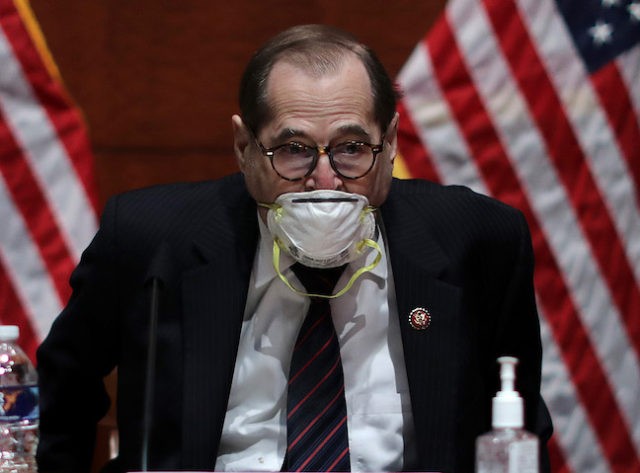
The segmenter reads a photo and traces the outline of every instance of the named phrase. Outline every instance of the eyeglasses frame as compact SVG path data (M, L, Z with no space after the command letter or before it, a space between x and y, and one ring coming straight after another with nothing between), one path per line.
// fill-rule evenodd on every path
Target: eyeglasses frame
M339 143L334 146L324 146L320 145L312 146L306 145L302 143L291 141L269 148L267 148L258 140L256 134L252 133L255 141L264 156L268 158L274 171L281 178L291 182L299 181L308 177L315 169L321 154L325 154L329 159L330 164L333 170L342 178L350 180L360 179L369 173L374 166L376 161L377 155L383 151L386 131L382 136L379 144L375 145L363 141L351 140ZM289 178L280 174L276 168L273 161L275 152L281 148L289 145L295 143L317 151L314 155L313 161L306 174L298 178ZM351 144L366 145L371 149L373 156L370 167L362 174L356 177L351 177L343 175L337 168L333 159L332 148L346 144Z

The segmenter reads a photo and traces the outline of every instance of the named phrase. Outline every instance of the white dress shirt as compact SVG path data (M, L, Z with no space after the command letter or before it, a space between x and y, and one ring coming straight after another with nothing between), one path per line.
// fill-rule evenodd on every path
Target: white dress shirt
M413 443L413 422L392 277L385 250L383 239L379 236L378 243L382 251L382 258L376 267L359 278L347 293L331 301L332 316L340 344L345 383L351 467L351 471L402 471L403 462L415 455ZM272 264L273 238L260 218L260 241L252 271L233 380L216 463L217 471L277 471L281 469L287 447L286 428L286 400L288 375L292 349L309 305L309 299L293 292L278 278ZM376 255L375 250L348 265L336 286L335 292L342 288L357 269L372 262ZM282 272L294 286L304 290L290 268L294 260L282 252L280 266Z

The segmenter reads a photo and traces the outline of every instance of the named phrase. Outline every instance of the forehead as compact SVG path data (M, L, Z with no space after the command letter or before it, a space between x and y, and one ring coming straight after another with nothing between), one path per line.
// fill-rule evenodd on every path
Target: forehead
M266 87L267 100L270 110L270 118L265 128L279 130L286 128L316 133L358 127L369 130L374 123L373 98L370 80L364 65L354 54L348 53L333 67L320 69L305 67L283 58L275 63L269 75Z

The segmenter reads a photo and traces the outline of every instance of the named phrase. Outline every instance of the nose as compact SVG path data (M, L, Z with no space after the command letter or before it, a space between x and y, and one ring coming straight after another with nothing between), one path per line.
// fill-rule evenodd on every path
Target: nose
M319 155L317 163L315 168L307 180L306 185L310 190L337 190L342 184L339 176L332 168L328 154L323 149Z

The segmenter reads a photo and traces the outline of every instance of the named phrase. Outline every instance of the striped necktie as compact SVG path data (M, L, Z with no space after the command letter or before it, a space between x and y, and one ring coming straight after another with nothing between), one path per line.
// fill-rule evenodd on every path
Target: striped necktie
M287 405L287 430L288 448L284 466L287 471L350 471L350 460L347 427L347 418L343 374L339 345L331 315L329 300L325 298L311 297L310 306L293 351L289 379ZM331 294L344 268L315 269L297 263L291 268L309 293Z

